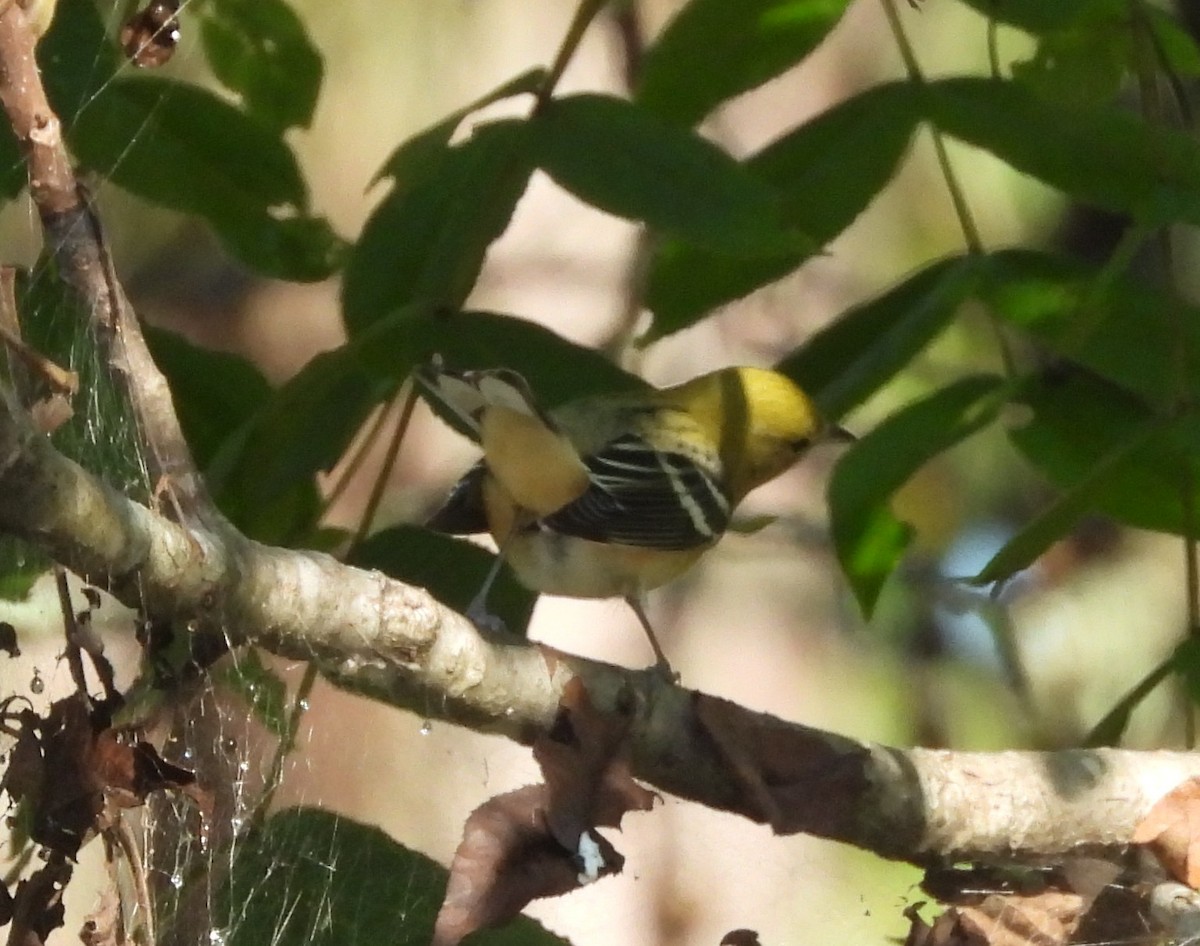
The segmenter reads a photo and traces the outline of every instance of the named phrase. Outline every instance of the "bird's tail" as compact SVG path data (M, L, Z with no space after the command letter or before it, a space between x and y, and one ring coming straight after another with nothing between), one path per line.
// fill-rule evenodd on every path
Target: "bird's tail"
M455 372L445 368L439 357L435 356L431 361L415 370L412 377L420 393L438 416L456 430L476 443L481 439L481 418L487 407L503 407L537 419L553 432L559 427L538 405L529 385L521 375L510 369L500 368L487 370Z

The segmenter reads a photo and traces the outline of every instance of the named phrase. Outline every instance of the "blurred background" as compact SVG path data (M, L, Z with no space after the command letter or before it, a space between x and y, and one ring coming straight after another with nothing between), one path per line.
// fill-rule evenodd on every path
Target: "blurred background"
M693 572L650 598L650 615L684 684L783 717L862 739L960 748L1051 747L1073 744L1174 645L1184 625L1183 549L1177 541L1092 521L994 598L952 580L973 574L1051 494L993 427L924 469L897 497L897 510L916 530L915 548L869 625L863 621L838 572L827 535L824 488L839 448L822 447L796 469L749 497L742 512L778 518L756 534L730 535ZM964 240L926 134L919 134L896 180L848 231L793 275L642 351L628 344L644 317L635 304L638 229L581 205L538 174L506 233L493 247L469 306L520 315L584 344L605 348L656 384L673 383L722 364L774 364L828 321L938 256L963 250ZM575 943L712 944L735 927L758 930L762 943L883 943L904 933L903 906L921 899L917 872L844 847L805 838L775 838L763 827L666 797L653 813L629 816L616 844L627 858L623 875L528 911ZM523 70L550 62L574 8L561 0L345 0L337 4L295 0L326 65L324 89L312 129L293 137L319 210L352 240L381 194L371 181L399 142ZM382 827L395 837L448 864L468 813L488 797L540 778L527 749L375 705L318 683L276 804L319 804ZM146 206L97 181L118 268L142 317L204 345L245 355L280 383L316 354L343 341L336 282L305 286L267 282L237 269L201 225ZM722 108L702 130L737 156L744 155L863 88L903 73L880 3L856 0L818 52L796 70ZM986 246L1066 244L1095 232L1054 194L976 151L952 147L951 156ZM623 603L541 600L530 635L569 651L635 668L653 660L641 631ZM468 444L423 414L404 445L378 525L421 520L474 457ZM600 16L566 74L561 89L625 92L639 52L681 4L640 0L621 16ZM844 423L863 431L895 408L965 370L998 365L990 329L978 313L966 312L913 369ZM986 70L986 22L958 3L900 5L906 31L930 76ZM1177 744L1181 730L1168 692L1135 714L1129 745ZM4 667L27 692L32 682L70 688L50 640ZM378 469L379 457L361 469L329 520L352 529ZM11 256L35 252L39 232L28 210L9 210L0 225ZM209 83L185 4L181 46L166 73ZM1001 31L1001 62L1030 54L1027 38Z

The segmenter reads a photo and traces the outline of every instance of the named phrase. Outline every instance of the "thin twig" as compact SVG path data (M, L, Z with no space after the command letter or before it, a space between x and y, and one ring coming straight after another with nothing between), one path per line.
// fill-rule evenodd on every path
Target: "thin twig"
M351 548L357 547L369 534L388 484L404 438L409 428L418 397L416 385L409 383L401 414L389 443L383 462L374 483L351 543Z
M557 86L570 61L573 57L589 25L609 0L581 0L543 83L537 94L534 109L535 113L541 110L550 101Z
M157 939L153 910L153 900L151 895L146 871L137 842L124 818L118 813L109 830L121 852L130 870L137 908L142 917L142 927L145 937L144 946L155 946Z

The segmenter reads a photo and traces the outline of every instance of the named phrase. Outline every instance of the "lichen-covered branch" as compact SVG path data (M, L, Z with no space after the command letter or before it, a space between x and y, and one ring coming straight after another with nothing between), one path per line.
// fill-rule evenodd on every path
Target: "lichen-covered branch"
M1200 774L1200 754L1099 751L975 754L893 749L859 742L782 720L668 684L654 672L631 672L558 653L523 641L486 636L424 591L380 574L351 568L324 554L265 547L238 534L212 508L191 467L164 381L150 360L105 250L99 225L76 184L55 118L41 89L30 35L18 3L0 10L0 103L24 148L33 196L64 279L82 296L95 320L113 331L113 355L129 376L136 409L155 450L171 457L163 469L196 507L182 525L126 498L57 452L34 427L10 390L0 391L0 528L38 544L64 565L163 621L314 663L338 685L400 707L529 743L552 725L567 681L579 676L597 711L625 715L633 774L665 791L769 824L780 833L808 832L915 862L985 858L1046 859L1072 851L1115 852L1127 846L1135 826L1158 798L1184 779Z

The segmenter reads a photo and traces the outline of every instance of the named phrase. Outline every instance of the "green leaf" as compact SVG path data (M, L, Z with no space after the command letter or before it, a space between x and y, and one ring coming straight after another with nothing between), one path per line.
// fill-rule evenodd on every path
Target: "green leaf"
M1013 63L1012 75L1042 96L1069 104L1086 104L1111 101L1119 91L1129 71L1134 45L1128 10L1111 16L1078 18L1071 27L1047 32L1041 36L1035 53L1029 61Z
M290 535L313 524L303 517L317 510L309 499L315 472L332 468L372 409L395 390L396 384L374 378L363 370L357 349L345 347L316 355L247 420L224 443L208 468L208 482L222 511L238 526L249 529L262 540L264 530Z
M73 151L88 169L159 205L203 217L213 228L225 246L247 264L268 275L307 281L328 277L340 261L343 246L323 219L308 216L308 194L293 153L277 133L206 90L167 79L143 77L112 79L73 119L67 134Z
M443 157L452 136L467 115L501 100L523 94L535 94L545 82L546 72L540 68L522 73L466 106L453 112L447 117L404 142L386 161L375 179L392 178L400 190L407 189L436 169Z
M990 423L1004 402L1006 387L1001 378L980 375L964 378L893 414L851 446L836 467L828 489L834 542L840 563L866 616L872 613L885 580L895 568L910 538L910 529L894 517L887 506L893 494L927 461Z
M1077 200L1133 216L1150 225L1179 221L1200 222L1200 144L1187 134L1155 126L1115 106L1066 104L1041 98L1020 83L980 78L957 78L928 83L924 88L927 117L945 133L987 150L1017 169L1061 190Z
M1096 509L1101 496L1119 486L1119 480L1129 474L1123 465L1162 425L1150 420L1125 442L1118 445L1076 484L1028 523L999 550L971 581L983 585L1006 580L1028 568L1054 544L1067 536L1085 516Z
M964 256L936 262L881 296L845 313L811 338L777 367L812 394L823 413L830 418L839 418L875 393L909 363L950 321L979 285L985 262L982 257Z
M340 348L318 354L227 438L209 466L207 478L221 509L233 522L261 539L267 534L297 537L314 524L303 517L318 510L309 497L316 472L333 467L373 408L393 395L416 367L437 352L449 367L460 370L506 366L522 371L547 407L590 393L626 389L642 384L593 350L569 342L545 328L520 319L488 313L443 313L415 304L395 311Z
M448 871L428 857L401 846L377 828L315 808L293 808L272 815L262 827L237 840L225 858L231 869L217 890L214 916L225 918L224 939L228 946L339 946L346 943L428 944L445 891ZM493 946L517 942L535 946L567 946L564 941L552 935L534 921L521 916L500 929L478 932L469 941L476 946Z
M234 653L231 658L220 666L214 675L217 682L224 685L243 699L250 708L255 718L273 735L280 738L285 737L290 731L286 684L276 673L264 664L257 650L251 647Z
M1200 392L1200 365L1179 362L1181 340L1191 351L1200 350L1200 308L1134 277L1098 269L1078 262L1033 251L1009 250L988 256L979 296L998 316L1056 353L1084 365L1153 404L1168 406L1180 399L1185 384L1190 393Z
M1101 12L1129 14L1125 0L1056 0L1050 4L1042 0L964 0L986 17L1038 34L1067 28L1082 17L1094 16Z
M1173 655L1162 662L1133 687L1102 719L1088 734L1083 741L1082 748L1097 748L1105 746L1116 746L1127 728L1132 713L1158 685L1177 669L1177 656L1182 648L1191 647L1186 640Z
M595 349L572 343L543 326L509 315L471 311L444 313L417 306L398 311L353 342L364 369L380 382L405 380L413 369L437 353L449 369L458 371L507 367L522 373L543 406L550 409L566 401L592 394L637 389L646 383L619 368Z
M778 190L784 223L811 237L815 245L826 244L851 224L892 178L920 118L919 97L910 83L891 83L870 89L836 106L775 141L745 163L748 170ZM652 259L646 290L647 302L656 319L646 340L654 340L691 325L714 308L738 298L793 271L810 253L798 250L760 258L727 257L675 239L663 241Z
M421 156L424 173L390 193L374 211L355 246L345 272L342 294L343 312L352 337L392 311L413 301L457 309L475 284L488 246L504 231L533 170L528 123L521 121L505 121L478 127L468 142L443 149L435 168L429 153Z
M426 530L416 526L406 525L384 530L371 536L353 550L348 559L349 564L364 568L374 568L407 583L425 588L442 603L461 613L465 612L482 586L495 561L494 554L470 542ZM523 635L526 631L537 595L518 583L508 568L500 572L488 596L487 606L489 613L499 618L510 632Z
M307 128L310 124L323 76L322 58L310 40L302 20L285 0L212 0L201 7L201 33L207 58L216 78L240 97L246 110L269 126L282 130L292 127Z
M115 43L109 39L95 3L90 0L58 0L51 27L37 46L37 56L49 99L60 119L66 123L72 121L112 79L124 63Z
M272 397L272 389L255 366L240 356L202 348L193 344L182 336L146 325L143 330L155 361L168 380L177 413L197 465L204 470L229 437Z
M1084 484L1095 509L1134 527L1183 534L1186 530L1186 506L1181 495L1189 478L1189 469L1200 469L1200 422L1193 412L1170 419L1128 392L1085 371L1063 365L1022 388L1019 398L1032 412L1032 420L1009 434L1015 446L1059 487L1070 492ZM1193 508L1200 504L1200 491L1192 476ZM1112 465L1103 477L1094 479L1096 469ZM1193 533L1200 535L1200 529L1192 522Z
M17 537L0 533L0 601L21 602L26 600L35 582L44 574L48 573L52 565L51 559L39 548Z
M688 126L696 123L721 102L772 79L803 60L839 20L848 2L844 0L725 0L694 0L683 7L646 52L635 100L659 116Z
M657 231L681 237L696 245L730 255L773 255L814 249L812 241L795 230L782 226L780 196L718 147L691 131L672 126L627 101L609 96L586 94L551 100L532 122L537 163L560 185L594 207L623 218L642 221Z

